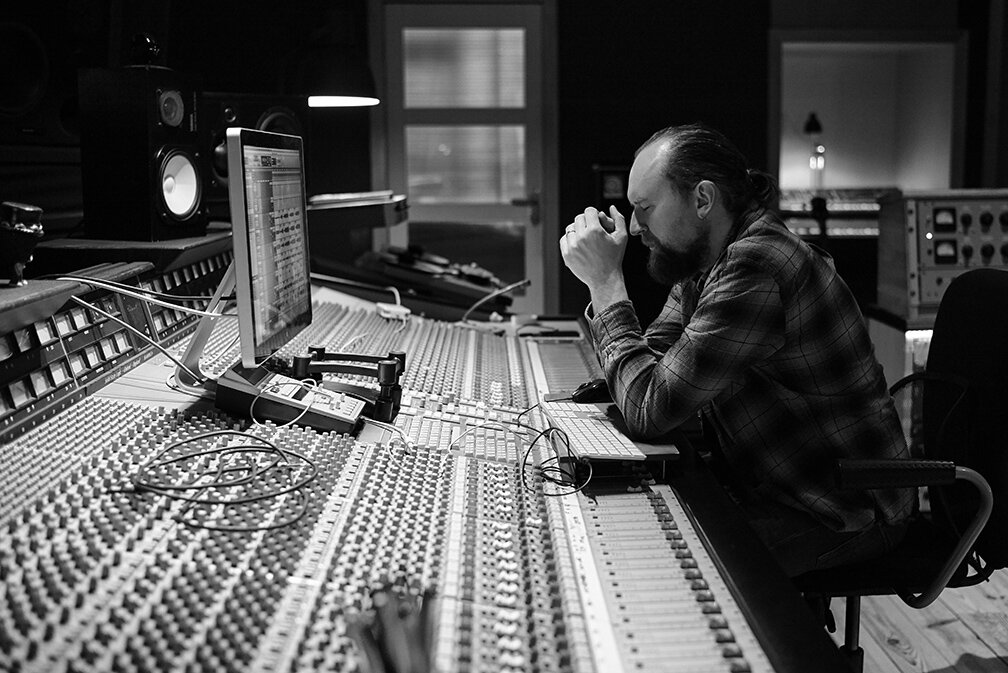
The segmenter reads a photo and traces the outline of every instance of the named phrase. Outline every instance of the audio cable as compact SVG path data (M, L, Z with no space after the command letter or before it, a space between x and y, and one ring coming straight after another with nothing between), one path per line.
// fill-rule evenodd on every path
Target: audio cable
M560 458L555 455L546 459L536 466L542 479L555 485L565 487L565 492L542 492L545 497L557 497L575 494L587 487L593 477L593 469L591 463L587 459L579 458L578 462L587 467L588 473L584 481L573 488L569 481L574 475L564 471L560 465ZM530 455L536 443L543 437L551 438L556 434L564 444L569 454L570 448L569 438L563 430L551 426L542 430L532 441L526 450L520 466L521 484L527 492L536 493L536 490L528 485L526 477L526 472ZM558 463L554 466L545 464L554 460Z
M148 289L139 289L116 282L96 279L87 276L71 275L59 275L54 280L79 282L151 304L199 316L237 318L237 314L208 312L159 300L154 296L165 297L185 301L209 301L213 297L197 295L171 295ZM75 296L70 296L75 302L94 312L112 320L154 347L171 360L196 381L202 384L209 380L206 376L198 375L153 338L106 311ZM171 374L166 380L165 385L175 391L199 397L206 397L196 389L190 390L180 385ZM236 335L225 351L229 350L238 339Z
M184 301L208 301L212 300L212 295L187 295L173 294L169 292L163 292L144 287L139 287L120 282L107 279L99 279L78 274L54 274L46 277L54 279L69 279L88 284L95 282L103 283L126 291L139 293L156 297L169 301L173 300ZM234 301L235 295L221 298L228 301Z
M126 322L96 306L75 296L71 296L71 299L80 305L115 322L154 347L167 357L174 362L195 380L202 382L207 381L204 377L198 376L180 360L159 343L141 331Z
M378 291L388 291L392 293L396 304L402 306L400 292L395 286L383 286L345 279L314 272L310 272L310 279L325 283Z
M526 278L510 284L489 293L472 304L464 313L458 322L461 323L466 323L473 311L487 302L497 297L511 292L517 289L531 285L531 280Z
M523 433L520 433L500 423L492 421L487 421L466 428L462 433L451 441L448 447L449 451L457 446L462 439L478 430L487 429L498 430L511 435L515 438L515 442L518 460L520 461L520 445L521 441L524 437ZM515 423L520 427L531 428L534 432L536 429L529 426L524 426L519 423Z
M412 441L401 428L392 424L379 421L367 417L363 417L364 423L383 429L400 437L407 450L411 452L415 451L415 446ZM405 467L398 459L392 451L391 440L386 446L388 457L399 467L405 469Z
M308 413L315 404L315 395L319 394L329 400L335 399L330 392L320 388L318 382L310 378L297 381L301 389L309 387L312 396L298 415L292 419L275 426L280 429L294 424ZM261 387L250 402L248 413L253 425L259 427L263 427L267 424L257 420L254 411L256 403L264 394L278 391L283 385L289 385L291 381L277 381Z
M232 430L223 430L198 434L172 442L141 466L131 480L134 493L150 492L187 503L175 519L191 527L230 532L253 532L289 526L302 518L308 509L308 497L301 491L317 477L318 469L314 461L299 452L282 449L267 439L250 433ZM298 500L296 513L285 520L257 525L226 525L186 516L191 509L199 505L197 512L206 514L211 508L222 507L224 516L244 505L248 506L270 499L278 499L288 495ZM188 445L219 437L237 437L248 441L232 445L179 451ZM270 456L270 460L261 463L259 457L263 454ZM231 490L239 491L229 497L223 494ZM179 463L186 476L179 476ZM208 496L202 494L208 491L216 495Z
M128 289L118 283L104 281L81 276L58 276L56 280L79 282L115 293L134 298L148 303L182 312L200 316L237 318L237 314L208 312L160 300L150 296L153 292L144 290ZM199 297L200 300L211 298Z

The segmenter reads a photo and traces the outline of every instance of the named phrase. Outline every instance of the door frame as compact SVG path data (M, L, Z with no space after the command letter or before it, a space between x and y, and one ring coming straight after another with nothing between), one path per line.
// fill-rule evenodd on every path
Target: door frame
M537 85L540 89L541 105L541 127L540 226L526 228L526 269L536 268L537 281L528 291L525 302L531 311L552 314L559 310L560 255L558 241L561 228L559 218L559 170L557 82L558 78L557 33L557 0L533 0L516 4L540 6L540 45L527 45L527 55L538 54L541 59L541 77ZM506 3L501 0L494 2L433 2L368 0L367 7L368 14L369 60L380 98L387 100L387 86L385 68L388 51L385 42L385 5L392 5L455 5L465 9L477 4L497 5ZM371 109L371 180L373 189L386 189L391 183L389 155L389 109L381 104ZM376 250L385 245L406 246L409 239L408 221L385 230L375 230L373 244ZM540 256L538 260L528 259L537 248ZM449 18L444 25L458 24Z

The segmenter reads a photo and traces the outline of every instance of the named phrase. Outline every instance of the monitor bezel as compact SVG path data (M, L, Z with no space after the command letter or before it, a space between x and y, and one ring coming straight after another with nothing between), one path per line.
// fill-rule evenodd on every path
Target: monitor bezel
M311 300L307 302L306 310L297 315L287 326L271 336L266 344L257 344L254 321L253 292L250 258L249 230L245 177L244 150L246 146L285 150L297 150L301 158L301 207L303 211L305 282L310 284L310 275L307 222L307 200L305 187L303 142L302 137L239 127L229 127L226 132L228 168L228 186L231 217L240 348L242 366L249 368L257 367L304 329L310 325L312 320Z

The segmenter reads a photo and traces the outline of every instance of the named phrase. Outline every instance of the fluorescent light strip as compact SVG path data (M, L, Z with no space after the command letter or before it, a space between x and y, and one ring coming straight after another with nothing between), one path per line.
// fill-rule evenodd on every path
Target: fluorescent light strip
M322 107L354 107L373 106L379 104L379 99L373 97L355 96L333 96L315 95L308 97L308 106L313 108Z

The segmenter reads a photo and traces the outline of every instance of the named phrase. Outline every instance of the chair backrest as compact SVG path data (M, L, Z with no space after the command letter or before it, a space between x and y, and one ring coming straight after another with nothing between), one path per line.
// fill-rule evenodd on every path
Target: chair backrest
M988 481L994 494L994 509L984 530L974 547L990 570L1008 566L1008 270L984 268L969 271L955 278L946 290L936 316L926 366L929 373L964 381L965 391L955 386L929 385L924 388L922 404L924 449L928 457L949 460L977 471ZM968 484L932 490L932 512L936 523L947 526L957 537L976 510L977 495Z

